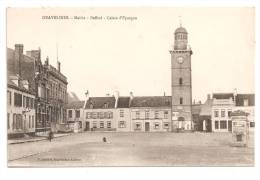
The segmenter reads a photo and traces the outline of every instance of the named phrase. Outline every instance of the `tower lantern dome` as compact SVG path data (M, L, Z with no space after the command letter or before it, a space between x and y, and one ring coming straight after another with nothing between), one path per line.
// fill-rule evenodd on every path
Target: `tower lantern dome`
M184 28L180 26L180 27L175 30L175 34L178 33L182 33L187 34L187 30Z
M180 26L180 27L176 29L174 35L175 35L175 39L174 48L176 50L186 50L187 48L188 39L188 35L187 30L183 27Z

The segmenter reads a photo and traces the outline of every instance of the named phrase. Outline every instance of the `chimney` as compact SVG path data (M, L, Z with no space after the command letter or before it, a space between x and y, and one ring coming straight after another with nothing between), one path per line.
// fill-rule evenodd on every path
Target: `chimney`
M87 102L89 99L89 91L87 89L87 93L86 91L85 95L86 98L84 104L84 110L86 108Z
M210 94L207 94L207 100L210 100L211 96Z
M134 97L132 90L130 93L130 99L131 101Z
M20 78L21 76L21 66L23 55L23 44L15 44L15 73L19 75Z
M58 60L57 63L57 68L58 72L60 72L60 68L61 64Z
M118 104L119 95L119 91L115 91L114 93L115 101L115 108L117 108Z
M164 96L166 96L166 92L164 92Z
M40 60L41 58L41 49L40 48L37 50L26 51L26 55L31 57L35 59L36 60Z

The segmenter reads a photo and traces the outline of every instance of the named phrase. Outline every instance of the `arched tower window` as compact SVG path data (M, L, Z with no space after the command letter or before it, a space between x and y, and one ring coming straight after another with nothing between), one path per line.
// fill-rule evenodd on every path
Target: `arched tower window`
M179 78L179 85L182 85L183 83L183 79L181 78Z
M180 104L183 104L183 99L184 98L180 97Z

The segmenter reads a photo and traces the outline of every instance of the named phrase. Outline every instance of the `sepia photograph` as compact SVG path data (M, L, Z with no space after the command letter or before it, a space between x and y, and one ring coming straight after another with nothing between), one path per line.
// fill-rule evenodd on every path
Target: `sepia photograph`
M18 168L31 167L42 168L65 167L255 167L255 7L168 7L139 7L6 7L6 82L6 134L7 164L8 168ZM5 122L5 116L1 119Z

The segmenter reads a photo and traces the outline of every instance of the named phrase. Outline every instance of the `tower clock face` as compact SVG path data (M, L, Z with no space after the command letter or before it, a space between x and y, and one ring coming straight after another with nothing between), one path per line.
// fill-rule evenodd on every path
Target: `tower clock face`
M182 56L178 56L180 57L177 57L177 60L179 64L182 64L184 62L184 58Z

